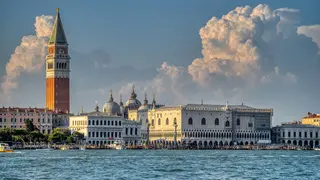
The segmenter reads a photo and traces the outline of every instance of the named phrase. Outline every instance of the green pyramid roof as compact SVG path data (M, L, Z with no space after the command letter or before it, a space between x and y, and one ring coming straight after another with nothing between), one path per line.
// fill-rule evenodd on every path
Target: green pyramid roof
M66 44L67 42L67 41L63 28L59 12L59 10L57 7L57 13L53 28L51 36L49 42L49 44Z

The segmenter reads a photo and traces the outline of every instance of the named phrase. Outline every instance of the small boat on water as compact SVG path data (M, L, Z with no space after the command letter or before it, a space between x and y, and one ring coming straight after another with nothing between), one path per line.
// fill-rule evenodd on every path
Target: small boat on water
M320 148L313 148L313 150L315 150L320 151Z
M84 146L82 146L78 149L81 150L86 150L86 147Z
M59 149L62 150L69 150L71 148L68 146L64 145Z
M116 141L118 140L114 141L114 143L108 147L112 148L111 149L121 150L125 150L126 148L126 146L120 141Z
M4 143L0 143L0 152L14 152L14 150L8 145L10 144Z

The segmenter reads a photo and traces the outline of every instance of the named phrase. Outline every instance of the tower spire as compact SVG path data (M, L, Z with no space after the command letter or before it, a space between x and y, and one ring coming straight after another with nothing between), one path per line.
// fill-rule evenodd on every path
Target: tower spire
M156 107L156 102L155 97L155 93L153 93L153 98L152 105L155 110Z
M67 44L67 41L63 27L62 22L60 17L59 8L56 8L56 17L54 23L52 32L50 37L49 44Z
M123 106L122 97L122 93L120 93L120 106Z
M147 95L146 91L145 94L144 105L148 105Z
M109 102L113 102L113 100L112 89L110 89L110 95Z

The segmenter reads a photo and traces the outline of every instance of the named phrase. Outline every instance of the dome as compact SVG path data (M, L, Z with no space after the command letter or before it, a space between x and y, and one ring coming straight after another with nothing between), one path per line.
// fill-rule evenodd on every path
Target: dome
M130 99L128 100L127 100L124 106L127 108L132 109L137 109L141 106L141 102L137 99Z
M110 97L108 102L104 104L102 111L102 112L114 115L116 115L120 114L120 107L117 103L113 101L112 90L110 92Z
M137 96L134 91L134 86L133 84L132 91L132 92L130 96L130 99L126 101L125 105L123 106L127 109L137 109L141 106L141 102L137 99L136 98Z
M105 103L103 107L102 112L114 115L116 115L120 114L120 106L115 102L107 102L109 103Z
M146 110L150 109L148 104L147 95L145 92L145 97L144 104L140 106L138 110Z

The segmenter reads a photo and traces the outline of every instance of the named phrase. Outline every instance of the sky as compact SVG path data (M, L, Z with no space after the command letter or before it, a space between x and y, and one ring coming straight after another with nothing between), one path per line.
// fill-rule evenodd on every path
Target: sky
M1 2L0 21L0 83L0 106L45 107L45 58L47 41L55 14L55 8L59 8L66 35L68 40L71 59L71 111L77 114L82 106L85 111L92 111L97 101L101 108L109 98L110 88L117 103L122 92L124 102L128 99L134 83L139 100L143 101L145 91L151 103L152 93L156 93L156 99L159 104L174 105L203 102L207 104L242 104L259 108L274 108L273 125L300 119L309 112L320 113L319 79L320 75L320 18L318 9L320 2L316 0L302 1L255 1L251 0L235 1L197 1L193 0L159 1L92 1L39 1L6 0Z

